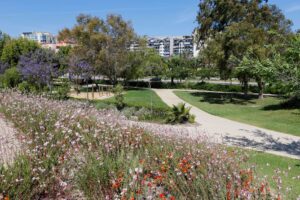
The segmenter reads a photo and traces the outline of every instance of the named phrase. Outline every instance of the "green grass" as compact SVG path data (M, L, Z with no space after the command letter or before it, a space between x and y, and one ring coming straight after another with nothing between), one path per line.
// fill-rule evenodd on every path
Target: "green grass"
M256 171L258 176L262 177L266 175L269 182L272 188L276 187L273 177L277 173L273 172L278 169L281 171L280 176L282 179L282 193L286 195L285 199L295 199L300 196L300 180L295 177L300 176L300 160L297 160L260 152L253 151L249 151L249 160L248 162L251 166L253 163L256 167ZM287 187L291 187L291 191L288 193L285 191ZM283 172L287 172L286 174Z
M124 95L124 100L126 105L130 107L140 107L151 108L151 106L155 109L167 109L169 108L160 98L154 91L146 89L141 89L139 90L127 90ZM110 103L114 103L115 99L113 96L112 98L101 101L103 102Z
M147 89L138 89L140 90L134 89L136 90L128 90L124 93L124 97L125 107L123 111L127 109L132 109L136 111L135 112L145 107L148 112L145 111L145 114L141 117L139 117L139 120L144 121L159 123L165 123L167 115L167 111L170 109L160 98L154 91ZM105 100L100 100L92 101L97 109L105 109L115 107L115 98L113 97ZM127 115L133 115L132 111L126 111Z
M272 97L268 97L260 100L255 96L244 99L242 95L235 95L214 93L196 92L192 92L176 91L175 94L184 100L193 105L211 114L218 116L249 124L268 129L287 133L298 136L300 136L300 111L297 109L283 109L280 105L285 99Z

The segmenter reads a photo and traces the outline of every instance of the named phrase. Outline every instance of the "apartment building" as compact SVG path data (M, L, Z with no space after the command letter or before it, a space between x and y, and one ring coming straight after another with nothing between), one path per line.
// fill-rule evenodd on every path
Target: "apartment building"
M182 55L184 54L189 56L192 57L198 55L193 51L197 48L195 48L194 40L193 36L171 36L167 37L148 37L148 47L151 48L155 49L162 57L169 57L178 55Z
M22 38L24 38L38 42L40 44L55 44L56 42L56 37L51 34L52 33L44 32L23 32L21 35Z

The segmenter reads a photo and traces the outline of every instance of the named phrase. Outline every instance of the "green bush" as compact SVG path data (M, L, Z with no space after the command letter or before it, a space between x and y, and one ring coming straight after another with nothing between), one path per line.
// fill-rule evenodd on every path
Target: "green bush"
M63 100L68 99L68 95L70 91L70 86L68 82L66 81L64 81L62 85L57 87L55 95L55 98L58 99Z
M176 123L185 123L189 122L190 123L194 123L195 121L195 116L191 114L190 113L191 107L185 107L187 106L183 103L179 103L177 106L173 105L173 107L171 111L170 111L166 120L167 123L175 124Z
M115 103L118 110L120 110L124 108L125 107L124 98L124 93L123 95L124 90L123 86L119 84L117 84L113 90L114 94L115 94L115 98L116 102Z
M18 90L22 93L25 94L30 92L31 91L31 87L29 83L26 81L21 82L18 86Z
M7 88L13 88L17 86L21 81L21 76L17 68L16 67L12 67L12 68L7 69L3 75L1 76L0 81L1 81L1 85Z

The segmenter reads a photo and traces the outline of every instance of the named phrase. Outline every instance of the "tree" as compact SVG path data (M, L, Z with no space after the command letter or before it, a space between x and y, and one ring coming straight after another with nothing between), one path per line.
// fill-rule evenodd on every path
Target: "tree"
M36 42L25 39L20 38L18 39L13 39L8 41L4 46L1 57L1 61L5 63L7 63L11 66L17 66L19 59L21 55L24 55L30 52L32 52L39 48L39 46Z
M130 46L137 38L132 27L131 23L124 21L121 16L117 15L108 15L106 20L104 24L104 33L106 36L106 40L104 44L104 48L102 48L99 54L98 64L99 64L101 71L105 75L110 79L112 83L116 83L119 77L121 77L123 73L126 69L126 64L128 63L129 49Z
M245 80L247 79L254 78L256 81L258 85L259 91L259 97L261 100L264 96L263 95L265 84L268 80L273 80L272 78L276 69L270 59L261 59L257 57L249 50L246 55L245 55L237 68L237 73L246 76Z
M6 34L1 31L0 32L0 59L2 54L3 49L6 44L10 39L9 35Z
M33 84L37 84L38 85L40 89L44 86L48 86L49 89L53 88L52 87L53 78L54 78L58 77L59 73L58 74L60 64L58 59L54 51L47 49L37 49L37 50L21 56L19 61L18 68L24 80L26 80L31 83Z
M243 58L243 56L249 48L255 49L259 51L265 47L265 45L277 44L281 42L284 37L290 33L291 21L285 19L284 15L282 13L276 6L268 4L267 1L259 0L252 0L248 1L242 0L201 0L199 6L199 12L197 18L199 25L196 30L196 34L199 45L203 45L204 51L216 52L213 54L209 54L213 56L214 65L219 68L221 78L228 79L231 75L234 69ZM244 80L242 81L246 83L248 81ZM233 60L238 62L230 62Z
M171 84L174 84L174 79L179 79L180 81L185 79L190 76L192 71L193 61L190 59L186 58L182 56L173 56L175 57L171 57L167 62L168 69L167 74L168 77L171 78Z
M71 53L85 59L93 69L92 74L101 74L106 76L110 79L112 83L116 83L118 78L125 74L126 68L131 60L128 58L130 53L128 52L130 46L137 38L130 23L123 20L121 16L117 15L108 15L105 20L82 14L77 17L77 24L71 29L64 29L59 34L59 40L65 40L77 43Z

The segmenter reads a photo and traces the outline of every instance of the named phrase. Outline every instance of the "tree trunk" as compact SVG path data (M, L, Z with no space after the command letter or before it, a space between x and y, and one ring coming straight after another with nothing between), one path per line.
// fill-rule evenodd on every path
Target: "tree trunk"
M264 98L263 92L264 94L264 83L260 78L257 82L259 90L259 97L257 98L262 99Z
M174 85L174 77L171 77L171 85Z
M244 84L244 96L247 97L248 96L249 86L248 80L245 80L243 84Z

